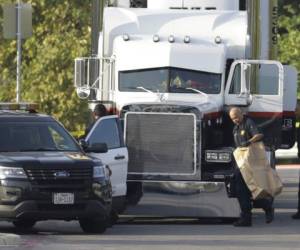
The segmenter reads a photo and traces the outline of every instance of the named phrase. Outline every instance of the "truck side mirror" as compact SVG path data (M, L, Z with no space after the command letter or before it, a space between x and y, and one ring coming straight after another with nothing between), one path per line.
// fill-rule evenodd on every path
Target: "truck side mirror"
M252 96L250 93L250 73L251 67L250 63L244 62L240 60L237 60L232 63L229 74L226 86L225 93L225 104L228 105L247 106L251 105L252 101Z
M100 72L99 72L101 60L97 57L91 57L87 58L76 58L75 61L75 70L74 79L75 79L74 83L78 97L82 99L87 99L91 94L91 90L96 87L96 89L99 85L99 83L100 77L99 79Z
M99 153L104 153L108 152L108 148L106 143L96 143L92 144L93 145L87 147L85 151L85 152L90 153L88 152Z

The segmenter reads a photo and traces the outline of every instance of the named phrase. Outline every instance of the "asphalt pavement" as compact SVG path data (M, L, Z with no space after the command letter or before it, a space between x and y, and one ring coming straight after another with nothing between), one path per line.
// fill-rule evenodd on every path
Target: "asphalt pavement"
M297 146L289 150L278 150L276 153L276 168L284 184L284 191L275 199L276 218L271 227L265 224L262 211L258 210L254 212L253 228L236 230L231 224L217 226L200 221L171 222L165 221L158 222L128 221L124 220L120 222L101 236L101 240L110 245L116 242L116 246L120 243L126 250L126 242L136 239L137 243L137 249L148 245L152 247L153 242L159 244L161 240L166 240L170 237L170 242L179 241L173 246L180 248L180 243L179 238L181 238L193 248L197 248L197 244L203 244L207 247L216 246L212 249L238 249L243 246L243 250L249 242L249 249L257 249L263 247L269 248L271 242L275 243L275 249L300 249L300 243L299 236L300 232L299 221L292 220L290 217L296 211L298 186L300 166L300 162L297 157ZM13 249L22 246L25 236L14 231L14 227L9 223L5 222L0 222L0 249ZM84 235L81 231L77 222L71 222L71 224L63 224L64 222L55 221L53 222L38 222L33 232L37 234L43 234L43 230L47 232L53 230L55 233L58 223L62 228L66 227L66 231L71 230L75 230L76 235ZM199 235L188 242L187 238L190 233ZM61 237L61 244L63 244L65 237ZM139 239L142 234L145 240ZM266 234L266 230L270 230L270 232ZM128 245L129 250L133 247ZM52 230L50 225L54 225ZM187 229L189 233L185 233Z
M162 220L158 221L150 220L126 221L118 223L101 235L84 234L81 230L77 221L65 222L59 221L39 222L32 231L20 235L20 241L18 246L0 247L1 250L68 250L72 249L77 250L151 250L155 249L164 250L236 250L275 250L300 249L300 232L299 221L290 219L292 210L286 209L276 209L275 220L270 224L266 224L264 220L264 214L261 209L254 211L253 217L253 226L248 228L238 228L229 223L198 220ZM14 229L10 224L0 224L0 229L8 232Z
M16 234L2 233L0 233L0 249L2 249L2 247L7 246L11 247L12 246L18 246L20 242L20 236Z

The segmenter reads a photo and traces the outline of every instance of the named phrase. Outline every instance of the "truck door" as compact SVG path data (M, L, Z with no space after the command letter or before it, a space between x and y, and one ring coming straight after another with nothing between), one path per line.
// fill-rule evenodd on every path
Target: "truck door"
M107 116L103 117L98 120L90 131L86 138L86 140L90 145L94 143L106 143L108 148L108 153L91 153L91 155L95 157L100 159L104 164L108 165L112 172L111 179L113 193L113 197L119 197L124 196L125 199L126 191L127 168L128 160L128 152L125 146L122 132L119 119L115 115L111 116Z
M231 67L225 91L225 105L233 106L240 106L248 115L254 119L256 123L264 134L264 142L268 145L277 148L281 147L283 122L283 86L284 72L282 64L276 61L262 60L238 60L233 63Z

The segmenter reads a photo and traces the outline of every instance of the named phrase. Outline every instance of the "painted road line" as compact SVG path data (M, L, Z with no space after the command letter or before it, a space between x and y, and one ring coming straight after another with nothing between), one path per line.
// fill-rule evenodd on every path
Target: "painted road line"
M300 164L284 164L282 165L276 165L276 169L300 169Z

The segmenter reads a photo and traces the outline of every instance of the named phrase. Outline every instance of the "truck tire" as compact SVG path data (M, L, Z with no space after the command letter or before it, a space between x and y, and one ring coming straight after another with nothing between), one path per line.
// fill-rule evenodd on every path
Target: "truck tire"
M110 222L108 219L98 218L88 218L84 219L80 219L79 222L81 229L86 233L100 234L105 232L107 227L109 226Z
M18 229L30 229L35 225L36 221L31 219L19 219L17 220L12 222L14 226Z

